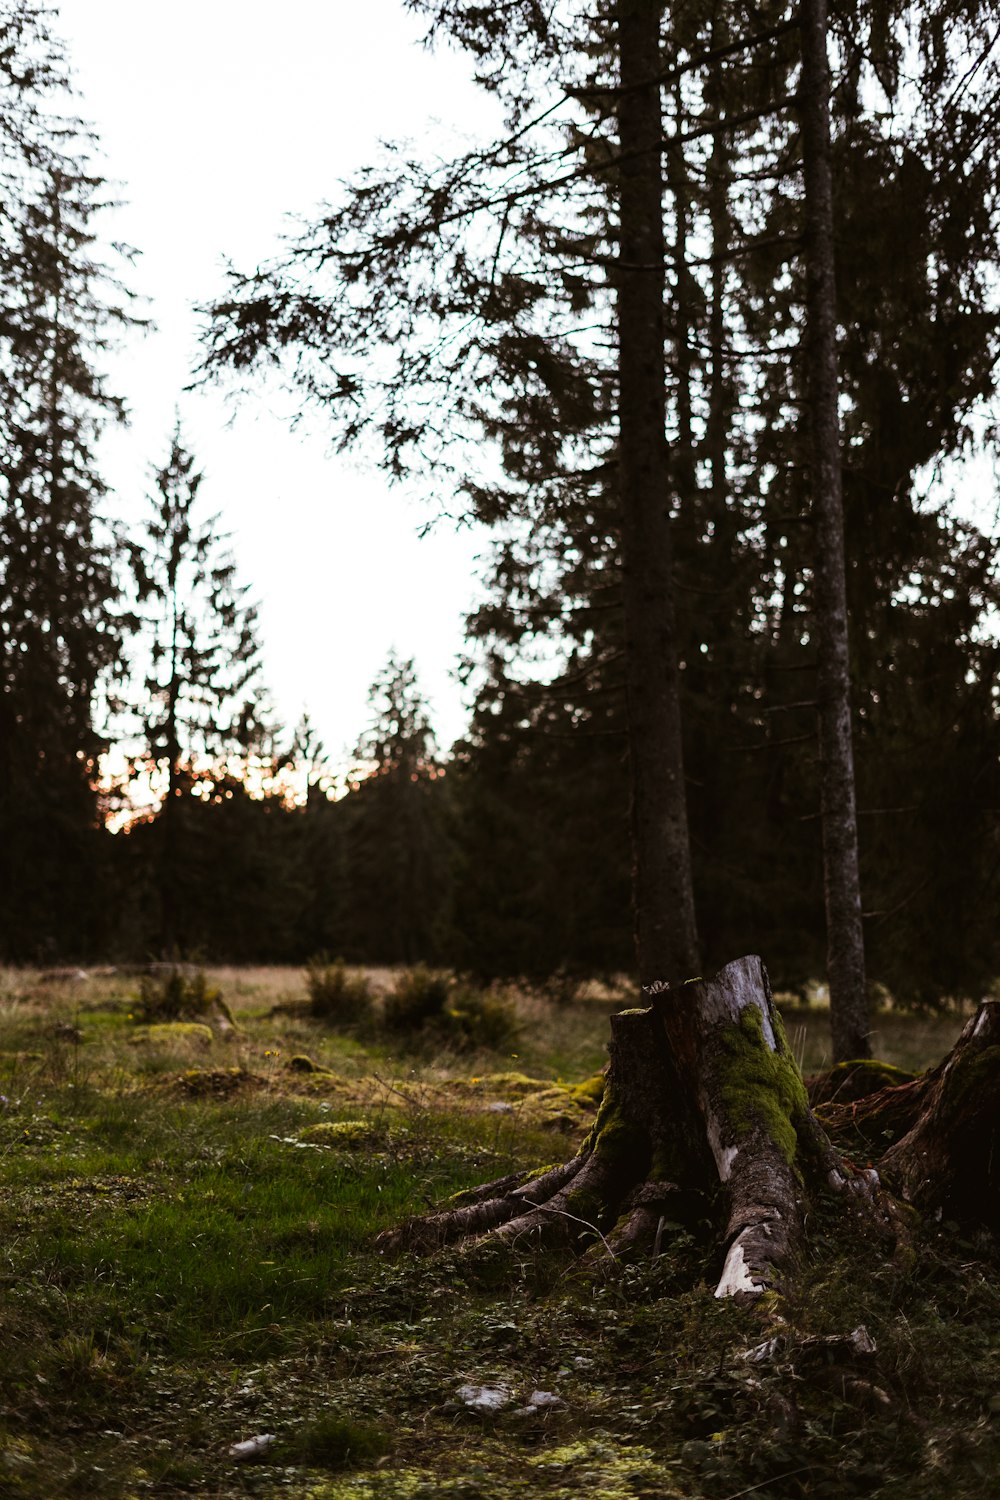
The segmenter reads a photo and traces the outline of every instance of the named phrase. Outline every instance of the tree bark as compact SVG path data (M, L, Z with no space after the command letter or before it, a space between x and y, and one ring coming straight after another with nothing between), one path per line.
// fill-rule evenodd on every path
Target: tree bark
M596 1122L576 1158L537 1177L506 1177L475 1191L450 1210L411 1221L379 1237L383 1251L429 1251L458 1238L525 1249L580 1241L613 1258L658 1246L665 1222L682 1218L693 1195L700 1203L699 1219L710 1201L720 1210L722 1266L716 1296L756 1295L779 1284L800 1251L805 1210L814 1192L833 1188L880 1229L888 1224L874 1172L858 1170L839 1156L810 1110L801 1076L787 1045L762 961L754 955L731 963L713 979L675 987L659 982L644 990L649 1005L614 1016L605 1094Z
M821 810L831 1018L835 1061L870 1057L870 1024L866 990L850 701L850 682L836 334L836 300L830 122L830 73L827 52L827 0L801 0L802 65L799 89L804 177L809 464L816 535L814 601L818 637Z
M634 911L640 980L683 979L697 972L699 964L683 763L670 513L670 471L665 429L664 291L665 287L659 67L660 4L650 0L618 0L615 8L620 69L618 115L620 148L618 306L619 382L619 455L622 575L626 647L626 684L630 755Z
M918 1112L908 1131L882 1156L879 1171L905 1201L927 1214L1000 1228L1000 1000L983 1001L947 1058L923 1079ZM902 1093L903 1088L883 1090L883 1096Z
M688 1222L694 1229L714 1220L716 1237L706 1253L716 1261L717 1297L752 1297L786 1282L802 1249L807 1214L821 1195L833 1196L857 1220L859 1232L886 1240L912 1236L914 1210L995 1234L1000 1230L1000 1001L985 1001L947 1058L925 1076L813 1112L772 999L766 971L759 957L749 956L730 964L712 979L675 986L657 982L645 989L646 1006L612 1016L606 1091L596 1120L576 1157L538 1175L519 1172L463 1194L444 1211L408 1221L378 1237L383 1253L431 1252L452 1241L465 1241L459 1253L473 1256L502 1244L518 1253L555 1245L576 1245L610 1262L646 1251L658 1254L668 1224ZM839 1143L866 1163L854 1165Z

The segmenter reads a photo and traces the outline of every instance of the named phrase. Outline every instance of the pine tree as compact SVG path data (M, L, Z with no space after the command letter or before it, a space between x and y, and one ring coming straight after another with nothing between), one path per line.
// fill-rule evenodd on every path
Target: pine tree
M94 139L81 124L56 112L67 91L65 63L42 8L23 3L0 10L0 439L4 450L0 495L0 876L7 893L0 947L14 958L65 951L83 953L100 944L102 934L100 806L97 788L102 695L118 661L123 626L110 530L101 523L104 488L94 455L102 424L121 418L123 405L106 387L100 364L115 331L130 324L127 297L95 252L96 225L106 186L88 165Z
M446 806L448 792L444 770L437 754L426 703L418 684L414 663L392 654L370 689L371 721L355 750L356 766L348 795L336 805L335 827L340 829L346 890L341 915L349 956L376 962L423 962L439 959L448 927L451 892L451 855Z
M632 846L635 865L636 948L641 983L689 978L699 967L683 755L672 535L670 516L671 488L666 433L663 302L665 292L660 64L661 7L644 0L619 0L614 12L619 63L617 97L619 169L618 263L615 268L618 359L618 487L631 789Z
M840 391L837 360L837 308L834 257L835 222L834 218L826 0L802 0L800 19L802 37L801 102L806 290L807 375L810 473L816 546L814 599L819 661L818 679L821 798L828 967L835 1059L870 1058L870 1022L865 977L851 706L839 409Z
M160 898L161 941L166 951L185 947L191 942L185 912L186 863L192 856L189 834L191 794L218 801L244 795L246 777L269 760L268 706L262 688L257 608L247 600L248 589L238 583L236 565L214 516L202 518L197 504L203 476L183 442L178 420L165 464L155 472L148 516L133 554L137 611L140 623L133 652L141 685L131 704L136 745L132 774L142 770L161 797L157 881Z

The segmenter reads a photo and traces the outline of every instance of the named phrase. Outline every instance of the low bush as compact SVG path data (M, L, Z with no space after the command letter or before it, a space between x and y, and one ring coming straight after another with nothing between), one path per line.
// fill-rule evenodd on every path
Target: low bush
M385 999L383 1021L386 1028L395 1033L412 1034L420 1031L430 1024L440 1023L449 998L451 980L447 974L430 970L423 964L401 973Z
M519 1026L515 1011L509 1003L490 993L478 990L444 973L420 965L399 975L393 988L386 997L382 1020L388 1031L411 1038L422 1036L435 1044L453 1047L459 1050L503 1050L518 1042Z
M456 988L445 1011L446 1031L455 1044L464 1048L480 1048L488 1050L505 1050L515 1045L519 1039L520 1028L514 1008L507 1002L492 994L467 988Z
M330 1024L351 1027L362 1026L371 1020L373 1012L373 999L371 987L364 975L349 972L341 960L332 962L324 955L311 961L305 974L311 1015Z
M226 1012L220 989L210 985L203 970L191 970L177 965L165 971L143 975L140 980L139 996L136 1001L135 1020L145 1024L199 1020L217 1011Z

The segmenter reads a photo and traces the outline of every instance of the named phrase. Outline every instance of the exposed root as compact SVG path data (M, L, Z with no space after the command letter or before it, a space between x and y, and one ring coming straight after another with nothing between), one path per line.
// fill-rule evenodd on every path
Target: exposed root
M889 1130L895 1141L881 1163L910 1203L960 1206L975 1216L978 1190L980 1214L1000 1219L1000 1004L991 1001L979 1011L948 1060L929 1075L848 1103L822 1106L822 1119L814 1115L781 1025L761 959L752 956L730 965L713 979L679 987L651 986L649 1006L612 1016L611 1058L600 1114L576 1158L535 1176L512 1174L465 1194L448 1209L388 1230L377 1241L384 1252L430 1252L460 1240L474 1255L485 1240L519 1250L590 1243L591 1259L612 1261L659 1251L667 1225L684 1216L684 1205L717 1203L725 1215L723 1269L716 1296L754 1296L781 1285L804 1243L804 1212L816 1194L834 1192L867 1234L906 1239L911 1212L890 1195L873 1166L858 1167L837 1151L823 1124L850 1125L864 1143ZM935 1184L951 1184L934 1198Z
M862 1059L840 1063L827 1070L805 1080L810 1103L814 1109L827 1104L849 1105L876 1094L885 1089L897 1087L916 1081L919 1075L877 1059Z
M585 1159L578 1157L524 1183L525 1173L500 1179L473 1193L471 1202L444 1212L414 1218L377 1236L376 1245L383 1253L392 1255L408 1249L417 1253L430 1253L454 1241L470 1237L475 1238L524 1218L526 1208L543 1202L551 1194L556 1194L578 1174Z
M645 1183L629 1195L623 1206L622 1216L606 1241L608 1251L616 1260L631 1259L643 1254L655 1256L660 1253L665 1225L679 1217L686 1196L676 1183L666 1181Z
M919 1077L905 1083L887 1086L855 1100L836 1100L817 1106L817 1115L823 1126L841 1142L847 1150L863 1151L866 1156L879 1156L912 1128L920 1114L927 1094L927 1077Z
M599 1142L586 1154L576 1159L576 1169L561 1188L551 1196L537 1200L534 1208L503 1225L497 1237L502 1241L523 1248L574 1242L584 1237L603 1237L603 1231L615 1221L622 1198L634 1183L622 1174L620 1162L601 1151Z
M927 1075L919 1113L910 1130L883 1155L879 1168L905 1201L924 1212L941 1214L968 1223L977 1223L996 1233L1000 1224L1000 1001L984 1000L947 1058Z

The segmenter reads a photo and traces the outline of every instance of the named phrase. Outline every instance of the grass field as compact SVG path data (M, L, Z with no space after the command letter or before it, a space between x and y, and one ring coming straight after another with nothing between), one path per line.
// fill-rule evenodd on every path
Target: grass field
M608 1012L623 1000L601 989L570 1003L513 995L519 1033L501 1052L449 1051L420 1039L339 1033L306 1014L304 977L295 970L213 970L236 1023L157 1028L137 1024L138 980L111 973L76 980L15 971L0 974L0 1494L14 1497L240 1495L406 1499L587 1495L597 1500L825 1496L994 1496L1000 1463L1000 1300L995 1266L947 1225L934 1228L921 1252L888 1262L835 1219L810 1225L810 1259L785 1303L742 1309L715 1302L706 1254L682 1233L655 1262L596 1275L558 1258L464 1266L448 1258L387 1264L372 1249L376 1232L472 1183L570 1156L591 1118L572 1088L604 1062ZM935 1062L957 1036L961 1017L879 1017L878 1052L909 1068ZM827 1042L822 1010L788 1011L788 1035L807 1072L823 1064ZM877 1350L845 1367L839 1337L864 1324ZM497 1414L470 1407L469 1387L505 1388L510 1398ZM276 1438L254 1461L240 1461L230 1447L266 1433ZM780 1344L766 1361L745 1356L774 1333Z

